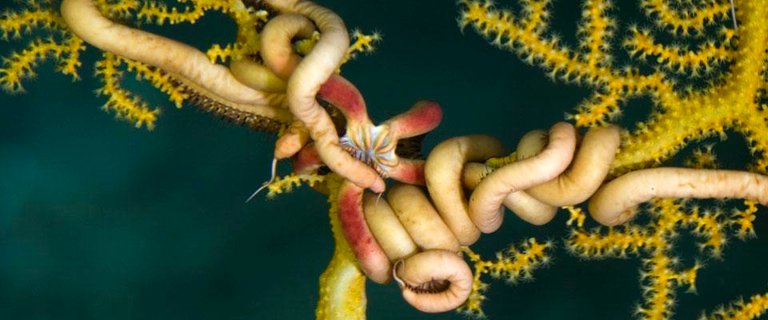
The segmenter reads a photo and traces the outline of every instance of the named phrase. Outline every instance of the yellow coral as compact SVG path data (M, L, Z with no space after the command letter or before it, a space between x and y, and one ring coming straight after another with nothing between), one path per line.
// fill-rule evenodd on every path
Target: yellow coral
M306 183L310 186L315 186L320 183L322 183L326 180L326 176L319 175L313 172L314 173L302 174L298 174L292 173L282 177L275 178L267 187L269 191L266 197L273 197L283 193L291 192L293 188L302 185L302 183Z
M702 32L704 28L708 23L712 23L718 19L724 19L728 17L727 14L730 10L730 5L726 2L711 1L703 2L703 5L694 7L692 2L689 3L689 7L681 10L677 10L670 6L667 0L642 0L641 5L646 11L648 15L658 19L654 19L659 27L668 29L675 33L686 35L691 31Z
M14 52L4 60L3 66L0 70L0 85L7 91L16 93L25 91L21 80L34 77L36 64L48 58L55 58L58 62L58 71L75 79L80 79L76 69L80 66L80 51L84 50L83 41L65 30L64 22L54 8L32 1L27 3L29 7L18 12L6 11L0 17L0 31L3 40L8 40L9 35L15 39L21 38L22 33L30 33L36 29L40 29L47 35L45 39L38 38L34 40L21 52Z
M358 266L354 255L342 233L338 215L338 194L341 183L341 177L331 174L326 181L330 193L328 198L331 227L335 245L332 259L320 278L320 295L316 312L316 319L321 320L347 319L354 320L364 320L366 307L365 284L366 278Z
M237 9L247 10L244 6L238 6L241 2L234 0L228 0L224 1L218 0L196 0L186 1L182 0L178 3L191 3L191 6L185 6L182 10L178 10L175 6L169 9L165 3L153 1L149 1L145 2L138 12L138 17L160 25L167 23L174 24L183 23L194 23L202 17L206 11L213 10L224 12L228 12Z
M352 42L342 62L344 63L351 59L354 59L358 53L371 53L375 51L375 44L382 40L381 34L377 32L374 32L370 34L366 34L361 31L357 29L351 33L352 38Z
M4 40L8 39L9 35L14 38L20 38L23 31L29 33L38 27L47 30L52 30L60 28L65 24L56 11L49 8L45 8L35 4L30 4L31 8L21 10L17 12L11 11L3 12L0 18L0 32Z
M105 110L113 111L117 117L132 123L138 128L145 126L149 129L154 128L159 109L150 110L147 104L130 92L121 88L120 85L122 74L118 69L121 63L121 59L114 55L109 53L105 53L102 60L96 63L96 74L102 78L103 85L96 93L107 96L108 100L104 107Z
M483 317L482 304L485 299L483 293L487 290L489 286L481 280L481 276L487 274L496 279L503 279L509 282L515 282L522 279L531 279L534 270L546 264L550 259L548 251L553 246L551 242L541 243L534 238L530 238L517 247L511 245L506 251L496 253L496 260L484 260L479 254L474 252L468 247L461 248L473 266L474 272L473 287L468 299L459 311L472 316Z
M703 314L699 320L749 320L756 319L768 311L768 293L765 294L760 294L752 296L748 302L746 302L740 299L732 304L728 307L721 307L708 316Z
M694 47L664 44L656 40L649 29L632 26L623 42L625 50L636 62L653 66L650 72L636 66L614 67L609 43L617 25L607 16L612 6L608 0L584 0L582 20L577 32L580 40L578 49L569 49L547 32L548 0L521 0L523 9L519 16L488 1L461 0L459 24L463 27L472 26L493 44L517 53L523 61L543 67L552 78L588 86L594 90L592 95L577 106L576 113L568 116L577 126L586 127L603 125L618 118L626 101L639 96L650 96L658 107L653 110L646 121L638 123L635 130L625 135L622 146L612 166L612 174L617 175L633 169L654 166L668 159L689 143L714 135L724 136L727 129L744 135L755 158L752 170L764 172L768 169L768 115L764 104L766 84L768 26L763 22L768 13L767 1L734 1L739 25L738 30L729 23L731 4L727 1L679 1L673 6L666 0L640 0L646 14L660 27L669 31L677 38L695 37L704 40ZM697 237L700 250L708 256L719 257L727 240L726 230L734 227L737 236L744 238L753 235L756 205L752 202L728 215L718 209L705 210L678 200L656 200L648 210L652 220L646 225L629 224L615 228L586 231L577 223L584 215L579 208L566 208L572 213L568 224L578 224L568 240L568 248L581 257L596 258L638 256L643 260L642 275L643 299L636 311L642 319L666 319L671 316L676 302L676 288L681 287L695 288L696 275L702 264L694 263L685 269L674 254L672 241L681 229L688 229ZM694 151L693 159L686 163L692 167L717 168L717 160L710 147ZM699 79L703 75L709 76L702 87L681 89L675 78ZM725 312L720 312L718 317L731 319ZM744 309L760 309L757 303ZM706 30L720 30L711 35Z
M381 40L381 34L377 32L374 32L370 34L363 33L362 31L355 29L351 35L352 39L350 46L344 56L341 63L342 65L354 58L360 53L371 53L375 51L375 44ZM319 39L320 35L318 32L314 32L311 38L299 40L295 45L296 51L300 53L305 54L311 51L315 44Z
M754 225L753 223L756 218L756 213L758 210L756 203L753 201L745 201L746 208L739 210L740 209L735 209L732 215L731 225L738 227L737 235L739 238L744 239L755 236Z
M650 96L661 108L653 111L647 121L638 124L636 130L627 136L611 168L614 175L633 169L655 165L669 158L689 142L713 135L724 135L725 130L732 129L744 135L750 143L750 150L758 156L753 168L764 173L768 167L768 133L766 109L760 104L761 90L765 85L764 73L768 43L768 26L763 22L768 7L764 1L736 1L737 15L741 25L737 31L724 24L717 35L705 41L695 50L682 47L670 47L657 43L648 30L632 28L624 42L629 53L642 60L653 58L652 62L663 68L645 74L636 67L614 67L606 42L613 34L614 22L604 16L612 3L606 0L590 0L584 2L583 21L579 28L582 50L571 50L562 45L556 37L546 35L549 0L524 1L524 15L518 18L509 11L497 9L491 2L467 0L461 2L460 23L462 27L470 25L496 45L515 51L525 61L543 66L553 78L582 83L594 88L594 94L578 106L577 113L569 116L579 126L597 126L616 119L621 113L621 103L630 98L642 95ZM690 30L703 35L706 24L721 20L727 20L730 4L719 1L686 4L680 13L661 0L641 1L647 13L660 25L682 36L689 35ZM722 64L731 60L730 69L722 75L722 79L699 90L678 90L672 77L663 71L682 72L691 77L711 71L712 66Z
M640 257L643 264L641 271L641 279L643 290L643 300L636 311L644 319L668 319L676 303L676 287L686 287L694 291L697 272L703 266L697 262L687 268L682 268L679 263L680 259L674 255L674 240L679 234L680 230L688 229L696 236L701 252L712 257L720 257L727 240L727 228L732 225L741 225L742 216L738 214L727 216L716 210L703 212L699 207L687 205L684 201L669 199L655 200L647 211L651 216L651 220L645 227L631 223L620 227L603 230L587 231L580 228L573 229L572 233L568 240L568 248L577 255L589 259L636 256ZM742 212L745 217L753 213L748 204L748 208ZM752 230L750 224L744 226L744 230Z

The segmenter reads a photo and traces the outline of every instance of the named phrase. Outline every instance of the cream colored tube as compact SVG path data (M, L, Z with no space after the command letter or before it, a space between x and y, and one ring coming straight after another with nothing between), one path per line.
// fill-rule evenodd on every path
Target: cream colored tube
M289 122L292 117L287 110L270 106L277 104L278 95L272 95L249 88L235 79L226 67L211 63L205 55L197 49L183 43L147 32L115 23L101 15L92 0L64 0L61 5L61 14L71 31L90 44L102 50L156 67L170 73L186 84L215 100L220 99L226 104L241 111Z
M417 248L407 231L399 221L397 216L385 199L379 199L377 195L366 192L363 199L365 219L372 233L390 261L396 261L404 258L416 252Z
M503 205L512 211L520 218L525 221L534 225L542 225L547 223L553 219L557 211L557 207L552 206L535 199L524 191L520 191L511 193L504 198ZM547 135L545 131L541 130L535 130L525 134L518 145L516 152L518 158L522 159L531 157L540 152L542 148L546 145ZM493 171L486 164L470 162L465 164L462 173L462 178L463 186L468 189L475 189L482 179Z
M555 216L558 208L547 204L536 199L524 191L520 191L511 193L504 198L503 205L517 215L521 219L534 225L543 225L552 220ZM464 186L469 189L474 189L481 180L479 173L488 170L484 164L478 163L467 163L463 175Z
M236 80L253 89L269 93L284 93L286 89L286 83L265 66L253 61L243 58L243 59L230 62L230 71Z
M519 191L508 194L503 200L502 204L522 220L534 225L543 225L551 221L555 216L558 208L538 200L534 197L524 191Z
M452 138L439 144L430 152L425 165L425 177L428 189L435 206L445 222L462 245L470 245L479 239L480 232L469 217L468 206L461 181L465 164L471 161L483 161L493 157L504 155L504 148L500 141L489 136L479 135L471 135L460 137Z
M410 236L420 249L440 249L458 252L460 248L459 242L447 226L440 218L440 216L434 208L422 190L418 187L412 185L400 184L393 185L387 194L387 200L402 224Z
M349 46L349 37L345 26L341 18L331 11L308 1L282 0L267 0L268 4L283 12L294 13L308 17L319 29L321 36L310 53L305 56L296 68L288 81L287 94L289 106L291 113L305 124L323 162L333 171L363 188L368 188L377 193L383 192L386 186L382 178L371 168L362 162L355 159L341 148L338 135L330 117L315 99L321 85L337 70Z
M600 223L609 226L619 225L631 219L635 213L635 207L639 204L654 198L740 198L758 201L764 205L768 205L768 176L742 171L677 168L654 168L635 171L623 175L604 185L594 194L589 203L589 211L593 218Z
M296 67L301 62L301 57L295 53L291 42L296 37L309 38L315 30L314 26L310 20L303 16L291 13L286 13L273 18L266 24L261 34L261 56L266 66L278 78L284 80L289 79ZM294 121L288 129L275 143L274 158L279 159L287 158L296 154L309 141L309 133L302 121ZM282 86L286 86L285 81ZM232 66L240 66L241 64Z
M291 42L295 37L306 38L310 38L315 30L314 26L310 20L301 15L290 13L286 13L273 18L266 24L261 34L261 56L266 66L275 74L282 79L289 79L291 75L302 59L299 55L295 53Z
M574 159L567 170L556 178L545 183L526 189L527 193L538 200L552 206L558 207L577 204L585 201L599 188L606 176L617 151L620 141L620 129L616 126L610 126L590 129L585 135Z
M499 228L503 220L503 210L501 205L505 197L510 193L520 191L555 178L565 170L573 157L576 139L574 127L567 123L562 122L554 125L550 131L548 145L541 153L531 158L516 162L498 169L485 178L472 193L469 203L470 211L470 217L481 232L488 233L493 232Z
M542 151L547 144L548 140L548 133L544 130L536 129L528 132L523 135L520 139L517 146L516 151L516 158L518 161L533 157Z
M339 221L343 233L351 249L355 255L363 272L373 281L379 283L385 283L389 281L391 274L391 263L371 232L369 226L366 222L363 210L363 196L364 190L348 181L344 181L340 188L338 197Z
M472 190L476 188L478 184L482 181L482 179L493 171L489 166L483 163L475 162L469 162L464 164L461 176L461 184L464 188Z
M395 272L394 277L400 286L403 298L410 304L420 311L433 313L449 311L458 307L466 301L471 291L473 282L472 272L466 263L457 253L443 250L430 250L417 254L395 264Z

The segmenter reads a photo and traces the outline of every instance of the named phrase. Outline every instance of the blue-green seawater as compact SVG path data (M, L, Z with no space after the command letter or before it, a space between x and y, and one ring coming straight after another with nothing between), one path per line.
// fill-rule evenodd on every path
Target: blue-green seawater
M274 137L231 124L187 105L177 110L157 90L127 74L123 84L163 111L155 130L136 129L99 109L107 100L93 93L101 85L93 76L93 65L100 53L91 46L84 54L80 82L55 72L52 60L37 65L37 78L24 81L26 94L0 94L0 319L311 319L318 296L318 277L330 259L333 250L325 196L305 187L271 200L261 196L245 204L248 195L268 179ZM366 1L338 0L321 2L338 13L350 28L381 32L384 38L373 55L363 55L343 66L343 74L363 92L372 118L379 122L405 110L419 99L436 99L444 109L444 122L425 139L425 152L445 138L480 132L498 137L512 147L524 132L563 120L593 89L550 80L540 68L522 63L515 54L490 44L469 27L462 31L457 25L457 7L453 1ZM484 308L490 319L630 319L641 300L640 259L634 256L593 261L576 258L565 250L567 213L561 212L555 220L543 227L530 226L509 214L500 232L484 236L475 248L489 258L509 244L518 244L530 237L554 242L553 260L533 273L534 279L513 284L485 278L491 285ZM768 218L762 208L755 225L758 238L742 241L731 237L721 260L698 252L695 239L684 229L675 243L681 269L702 263L694 294L678 288L674 319L693 319L726 303L768 290ZM457 313L424 315L403 302L395 285L368 284L368 319L462 319ZM143 27L201 47L233 41L234 25L221 14L211 13L194 26ZM727 140L709 139L703 143L713 143L724 168L743 168L751 161L743 138L731 132ZM552 29L574 48L580 8L575 1L557 1L554 6ZM648 97L628 100L621 123L627 126L646 118L653 105ZM634 4L622 5L614 12L624 27L631 23L651 25ZM0 43L1 55L24 48L31 37ZM622 27L613 42L618 62L627 59L619 41L628 32ZM737 202L703 202L706 206L741 207ZM693 148L685 148L670 164L679 163ZM5 0L1 8L13 10L23 5Z

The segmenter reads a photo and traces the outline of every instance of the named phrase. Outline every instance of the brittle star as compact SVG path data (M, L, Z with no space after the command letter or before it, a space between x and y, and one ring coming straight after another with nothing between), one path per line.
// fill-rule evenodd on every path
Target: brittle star
M299 122L291 127L296 130L279 138L275 148L275 158L291 157L304 148L302 152L320 160L334 172L363 188L369 188L378 193L385 189L383 178L389 177L406 182L423 184L422 162L399 158L394 152L399 139L421 135L431 130L439 124L442 114L438 104L428 101L418 102L411 110L380 125L374 125L368 117L365 104L360 93L354 85L335 73L339 63L348 46L348 36L340 19L329 11L307 10L304 6L277 4L277 0L267 2L285 13L272 19L265 27L262 34L262 57L266 66L279 76L287 81L287 95L291 111ZM316 100L324 100L337 108L346 117L346 133L340 138L330 116ZM309 37L316 29L321 32L320 39L306 56L301 57L293 49L293 39ZM312 147L306 148L309 137L312 141ZM302 137L302 129L309 134Z

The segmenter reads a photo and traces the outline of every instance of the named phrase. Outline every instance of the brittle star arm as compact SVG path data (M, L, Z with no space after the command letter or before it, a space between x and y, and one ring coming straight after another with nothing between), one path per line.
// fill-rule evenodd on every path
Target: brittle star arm
M331 11L308 1L286 0L271 0L266 3L284 13L295 13L309 18L317 27L321 34L321 38L295 68L287 84L288 103L292 114L306 126L321 158L326 165L333 171L363 188L369 188L377 192L382 192L385 188L384 181L373 169L358 161L344 151L339 143L339 137L330 117L316 100L316 96L321 86L338 68L349 46L349 37L345 26L341 18Z
M205 54L190 46L174 40L116 23L103 16L92 0L63 0L61 7L61 14L71 31L90 44L102 50L156 67L170 74L190 89L220 104L248 114L265 117L286 124L293 118L289 111L282 107L284 96L280 94L270 94L250 88L236 80L226 67L212 63L208 59Z
M442 114L438 105L432 102L425 101L419 102L409 111L389 120L380 126L375 126L368 117L366 106L361 94L354 85L339 75L332 74L320 87L316 94L317 98L329 103L340 111L346 119L345 135L340 138L340 145L354 157L369 165L382 176L394 178L401 181L423 184L422 162L410 159L399 159L394 152L398 140L423 134L434 128L440 122ZM311 20L299 14L285 13L274 18L266 25L262 34L262 57L266 65L277 75L285 79L290 79L295 76L296 69L304 60L292 50L291 41L297 37L308 37L314 29ZM294 130L278 139L275 150L276 158L282 158L300 153L307 154L311 148L320 156L320 160L324 161L316 144L308 146L307 150L298 152L308 141L301 138L301 128L292 126Z

